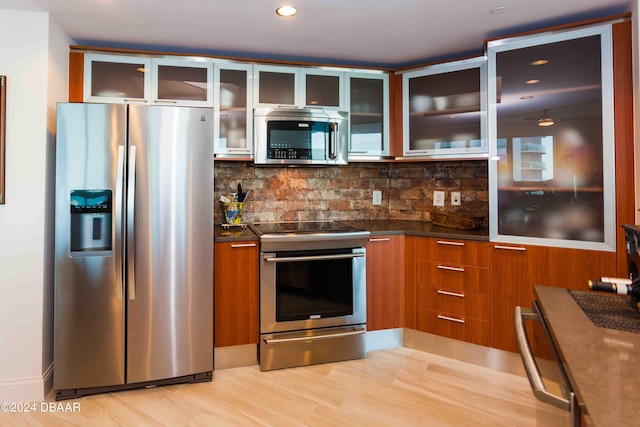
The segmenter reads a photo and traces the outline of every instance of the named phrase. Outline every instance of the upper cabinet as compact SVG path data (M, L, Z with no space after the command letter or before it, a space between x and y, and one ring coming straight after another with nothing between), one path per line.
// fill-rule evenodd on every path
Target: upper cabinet
M251 157L253 153L252 143L252 101L253 95L252 78L253 66L249 64L223 63L225 64L216 64L214 76L215 88L214 97L216 124L214 131L215 146L214 151L217 157Z
M385 74L347 72L347 103L349 111L350 136L349 157L351 161L361 157L376 156L389 156L389 76Z
M255 94L254 99L257 107L284 107L282 106L320 108L340 110L345 108L344 101L344 72L338 71L292 67L258 65L254 66L254 88Z
M488 42L489 122L490 156L489 169L490 210L490 236L492 241L611 251L616 247L615 153L612 44L611 25L603 25L570 31L538 34Z
M203 62L190 60L152 59L152 75L151 96L152 103L163 104L176 104L184 106L209 107L213 105L213 64L209 62Z
M84 84L83 93L84 102L122 103L149 103L151 96L151 59L143 57L123 56L92 54L86 54L84 58Z
M209 107L213 107L213 63L208 61L160 59L141 57L95 54L86 54L84 60L84 79L83 98L85 102L160 104Z
M470 157L481 158L487 156L486 121L486 58L482 57L451 62L430 66L403 74L403 155L439 158L459 158Z

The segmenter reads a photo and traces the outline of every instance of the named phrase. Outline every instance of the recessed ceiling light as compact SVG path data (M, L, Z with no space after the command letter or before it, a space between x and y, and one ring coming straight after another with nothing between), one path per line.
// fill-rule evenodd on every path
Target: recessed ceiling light
M297 13L297 9L292 6L287 5L279 7L276 10L276 14L280 16L287 17L293 16Z
M450 119L454 119L458 116L454 115L450 115L449 117Z
M535 66L547 64L549 61L545 59L541 59L531 62L530 64Z
M540 80L538 79L531 79L526 81L526 84L536 84L540 82Z
M490 13L494 15L498 15L503 13L506 11L507 7L505 6L497 6L492 9L491 9Z
M525 100L531 99L535 96L524 96L520 97L520 99Z

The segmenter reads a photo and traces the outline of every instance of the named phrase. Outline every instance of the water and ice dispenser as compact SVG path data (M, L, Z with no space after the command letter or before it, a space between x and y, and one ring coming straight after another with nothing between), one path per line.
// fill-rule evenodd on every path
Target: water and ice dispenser
M112 251L112 190L73 190L70 197L71 229L71 252L77 255L104 255L104 251Z

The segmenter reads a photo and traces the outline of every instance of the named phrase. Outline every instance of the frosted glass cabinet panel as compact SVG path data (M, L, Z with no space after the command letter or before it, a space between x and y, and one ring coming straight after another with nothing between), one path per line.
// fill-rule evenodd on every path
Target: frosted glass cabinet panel
M152 85L152 95L153 103L164 104L162 103L188 106L213 107L213 63L183 60L154 59L152 63L154 79Z
M490 193L490 232L492 240L519 243L601 250L615 250L615 204L613 111L611 38L609 25L592 28L488 42L489 77Z
M256 81L256 104L263 106L292 106L299 105L299 69L293 67L261 66L255 65Z
M129 56L86 54L84 62L84 102L120 103L148 103L150 99L151 77L151 60L147 58L140 58Z
M343 92L342 87L343 73L318 74L318 72L310 73L304 70L301 81L304 85L305 105L313 107L318 106L340 108L342 104L341 96Z
M252 89L251 84L252 66L243 64L222 64L215 67L215 95L217 108L215 114L218 120L217 125L214 129L215 149L215 154L224 157L249 157L252 153L251 137L252 133L252 122L249 118L252 113Z
M428 156L469 155L487 152L486 135L486 61L484 57L452 62L426 67L420 70L410 72L403 74L403 102L404 156Z
M389 101L388 74L347 73L348 87L348 104L350 116L350 138L349 157L354 159L360 156L389 156L389 113L388 109Z

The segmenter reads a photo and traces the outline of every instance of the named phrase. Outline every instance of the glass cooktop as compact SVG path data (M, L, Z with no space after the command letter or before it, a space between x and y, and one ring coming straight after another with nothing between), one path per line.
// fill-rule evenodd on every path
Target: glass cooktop
M319 233L355 232L361 230L351 226L337 222L329 221L305 221L301 222L276 222L254 223L251 225L261 234L276 234Z

